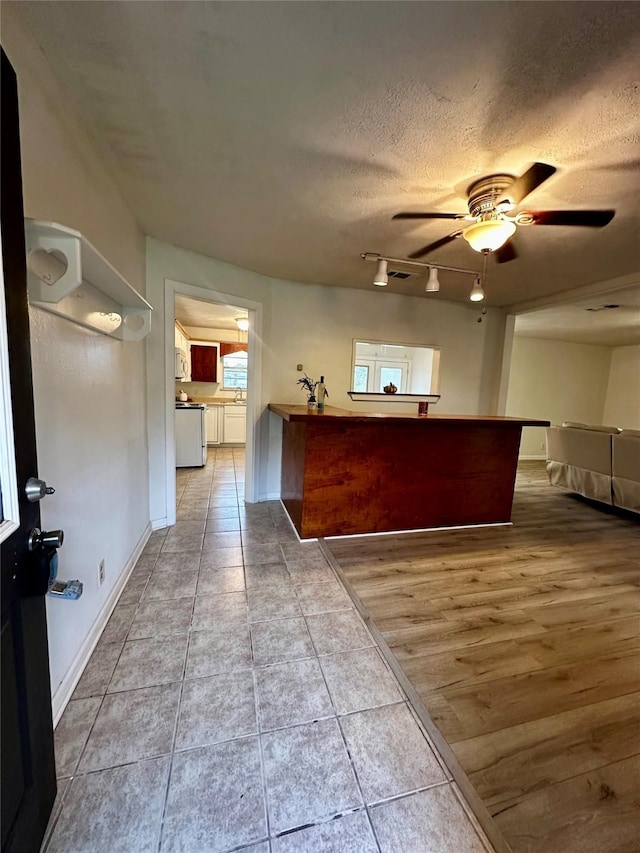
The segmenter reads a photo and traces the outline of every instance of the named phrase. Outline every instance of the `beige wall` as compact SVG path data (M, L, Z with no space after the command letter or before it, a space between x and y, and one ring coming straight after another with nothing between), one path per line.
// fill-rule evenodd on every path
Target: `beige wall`
M144 344L118 342L35 308L31 310L31 336L39 473L57 492L42 503L42 526L65 530L65 541L60 553L59 576L83 580L85 593L77 602L47 599L48 622L54 715L58 714L92 649L134 554L143 543L148 527L148 457L146 429ZM18 4L5 4L2 11L2 43L18 77L25 216L64 224L82 232L130 283L143 293L145 286L144 236L70 108L38 46L21 27ZM105 558L106 580L98 587L98 562Z
M597 424L602 424L612 351L606 347L535 339L516 336L514 339L506 408L506 415L540 418L559 424L566 420ZM520 451L522 457L545 457L545 434L543 428L524 428Z
M629 429L640 429L640 346L617 347L612 351L611 364L607 391L604 409L604 422L610 424Z

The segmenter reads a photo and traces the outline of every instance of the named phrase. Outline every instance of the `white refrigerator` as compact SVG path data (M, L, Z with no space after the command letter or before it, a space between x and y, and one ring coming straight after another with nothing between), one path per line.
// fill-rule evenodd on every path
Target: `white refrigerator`
M189 404L187 405L176 405L175 433L176 437L176 467L201 467L206 464L207 452L205 417L206 409L205 405Z

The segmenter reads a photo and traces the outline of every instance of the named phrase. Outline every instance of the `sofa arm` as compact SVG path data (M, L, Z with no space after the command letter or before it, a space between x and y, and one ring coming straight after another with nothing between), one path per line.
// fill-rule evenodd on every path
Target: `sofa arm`
M613 474L612 483L614 505L640 514L640 431L626 431L613 438L612 455L612 468Z

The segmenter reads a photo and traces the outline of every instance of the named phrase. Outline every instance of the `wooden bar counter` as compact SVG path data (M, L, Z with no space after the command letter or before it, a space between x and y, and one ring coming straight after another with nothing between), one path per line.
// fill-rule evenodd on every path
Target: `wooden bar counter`
M358 413L330 407L322 413L308 413L306 406L270 404L268 409L283 419L281 498L301 538L307 538L477 524L510 522L521 430L523 426L549 426L549 421L485 416Z

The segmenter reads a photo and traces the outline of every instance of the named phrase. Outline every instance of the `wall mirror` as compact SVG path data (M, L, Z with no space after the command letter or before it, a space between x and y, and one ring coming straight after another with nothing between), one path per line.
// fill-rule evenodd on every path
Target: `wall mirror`
M352 392L382 394L384 387L392 384L396 387L399 394L437 395L439 391L440 348L382 341L366 341L354 340L353 345L352 370Z

